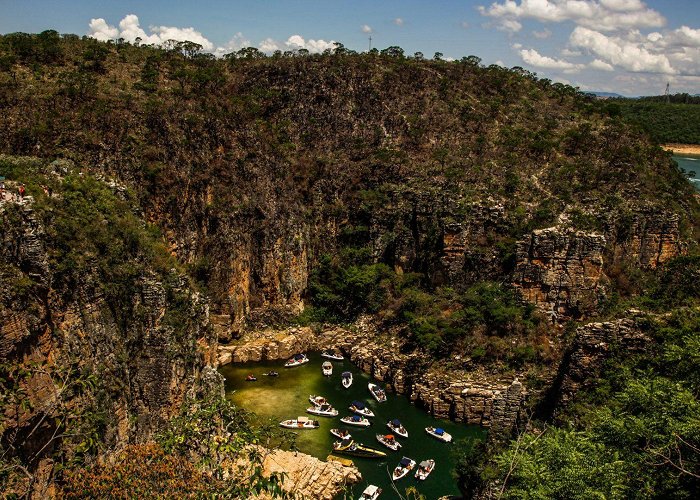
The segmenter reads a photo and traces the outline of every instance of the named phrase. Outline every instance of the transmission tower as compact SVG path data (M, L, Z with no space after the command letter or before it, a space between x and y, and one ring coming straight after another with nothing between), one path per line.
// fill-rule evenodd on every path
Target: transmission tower
M670 82L667 82L665 93L665 101L666 103L670 103Z

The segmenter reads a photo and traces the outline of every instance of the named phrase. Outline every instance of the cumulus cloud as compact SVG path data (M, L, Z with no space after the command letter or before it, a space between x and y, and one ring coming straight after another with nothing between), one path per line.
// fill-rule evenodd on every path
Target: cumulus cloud
M294 50L305 49L312 53L320 53L327 49L334 49L336 41L327 41L320 39L316 40L312 39L306 40L300 35L291 35L285 43L285 44L289 49Z
M527 64L538 68L558 70L563 70L569 72L574 72L580 70L582 66L562 59L558 59L542 55L534 49L523 49L519 51L522 60Z
M362 26L361 27L362 32L368 34L373 33L373 29L368 25L366 24Z
M545 39L549 38L552 34L552 32L548 29L544 29L540 31L533 31L532 33L535 38L541 39Z
M532 19L544 22L558 22L571 21L578 25L594 28L604 31L613 31L621 28L638 27L659 27L665 25L666 20L660 13L650 8L643 2L638 0L504 0L500 3L495 1L488 7L481 6L477 8L482 15L495 19L502 29L509 31L519 31L518 25L522 19Z
M599 59L594 59L589 65L590 68L603 71L614 71L614 67L610 64L603 61Z
M398 18L393 19L392 23L398 26L403 26L404 24L404 20L400 17L396 17Z
M210 51L214 50L214 45L198 31L191 27L182 28L165 26L149 26L149 34L141 27L138 16L129 13L119 23L118 28L109 24L102 18L90 19L88 36L104 41L113 40L120 38L132 43L139 39L145 44L161 44L169 40L182 41L188 41L200 44L204 50Z
M252 47L253 43L248 39L241 32L237 32L225 45L217 47L214 51L215 56L222 56L229 53L248 47Z
M618 36L611 36L583 27L576 27L570 36L569 42L571 46L580 48L585 50L607 63L634 72L644 72L672 74L676 72L665 54L652 51L641 43Z

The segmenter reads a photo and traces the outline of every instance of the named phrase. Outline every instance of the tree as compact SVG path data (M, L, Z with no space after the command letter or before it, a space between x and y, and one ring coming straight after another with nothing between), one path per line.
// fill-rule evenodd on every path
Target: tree
M390 47L383 49L380 53L385 56L398 58L403 60L404 56L404 51L401 47L397 46L390 46Z

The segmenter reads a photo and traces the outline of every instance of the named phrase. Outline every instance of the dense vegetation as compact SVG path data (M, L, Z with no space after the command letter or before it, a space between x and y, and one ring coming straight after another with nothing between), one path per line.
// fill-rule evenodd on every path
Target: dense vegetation
M619 112L627 120L645 131L656 141L662 144L672 143L693 144L700 144L700 97L685 94L675 94L666 101L666 96L655 96L636 99L619 99L609 100L605 105L610 112Z
M612 352L600 379L579 394L573 404L553 421L539 421L536 412L527 432L504 447L494 445L492 449L478 448L462 455L459 468L463 488L469 493L479 490L484 483L497 484L507 498L694 498L700 490L700 380L697 369L700 358L700 291L696 285L700 272L700 257L679 258L662 272L648 293L637 299L636 305L652 311L666 311L662 314L650 312L640 324L649 342L645 349L632 355L619 349Z
M199 356L195 339L187 336L193 316L185 269L209 297L213 311L242 324L257 310L308 300L311 304L299 321L351 321L364 312L373 313L387 325L406 329L411 342L440 360L457 353L498 373L553 363L574 329L552 336L552 328L511 286L517 242L533 230L560 223L571 228L603 232L620 246L605 257L610 284L603 314L615 315L632 305L654 312L684 306L670 317L650 316L647 332L656 342L647 354L632 358L618 352L601 382L556 422L544 417L509 446L467 451L460 464L462 486L470 492L492 484L505 485L505 494L519 498L689 495L698 485L691 471L697 471L697 383L692 372L697 329L697 236L698 206L691 187L667 154L623 123L626 103L600 104L567 86L540 79L521 68L484 67L474 55L454 62L406 55L397 46L360 55L339 45L319 56L300 51L267 55L249 47L218 60L193 43L173 43L163 47L103 42L48 31L35 36L19 33L0 36L0 152L38 156L75 166L58 177L29 163L2 161L0 175L26 184L48 238L53 291L67 301L94 289L105 298L123 333L144 319L132 300L144 274L160 281L167 291L166 326L182 337L190 362ZM57 476L67 495L86 490L97 497L113 490L128 496L160 495L157 482L163 480L180 495L204 496L220 488L238 495L237 485L224 481L220 463L200 463L203 442L206 457L241 454L240 442L213 440L225 428L252 442L266 436L233 407L188 408L152 445L133 448L107 465L95 459L106 445L99 437L110 417L101 407L102 390L123 391L117 373L108 389L95 381L105 373L69 373L85 405L60 408L73 418L56 424L67 445L51 454L66 472ZM632 219L639 213L673 213L680 221L680 235L691 255L656 271L643 270L625 251ZM46 300L45 291L26 270L2 264L2 280L10 285L2 307L28 307ZM451 271L442 263L447 237L461 232L471 237L461 268ZM23 371L9 364L2 367L3 404L20 406ZM253 468L250 488L277 489L277 478L265 483ZM22 212L20 208L6 210L2 226L11 231ZM21 459L0 468L0 481L10 481ZM149 475L119 480L150 463ZM117 178L111 186L97 178ZM689 122L672 126L687 131Z

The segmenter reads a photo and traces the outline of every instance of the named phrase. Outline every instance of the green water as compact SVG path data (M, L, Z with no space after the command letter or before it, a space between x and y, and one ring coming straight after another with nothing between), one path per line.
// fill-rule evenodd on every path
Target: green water
M700 191L700 155L678 154L673 156L673 159L677 162L679 167L684 169L687 172L695 172L695 175L688 180L695 186L696 190Z
M383 489L382 499L398 498L392 488L390 473L404 454L418 462L431 458L436 460L436 467L425 482L417 481L411 474L395 483L401 493L409 486L414 486L430 500L445 495L460 495L452 473L454 462L451 451L456 445L440 442L424 433L427 426L442 427L453 436L453 441L481 439L485 438L485 431L477 426L470 426L433 418L412 404L406 397L389 393L387 402L377 403L366 388L370 378L347 361L333 363L334 368L332 377L324 377L321 372L322 359L319 354L310 353L311 362L295 368L283 368L282 361L227 365L219 369L226 379L227 397L240 406L276 422L304 415L320 420L321 428L314 430L297 431L297 446L302 452L324 459L330 454L335 437L328 430L338 427L348 429L355 440L386 452L388 458L379 460L350 457L362 473L363 480L352 490L356 497L369 484L375 484ZM365 402L375 414L372 427L362 428L342 425L339 419L350 414L349 403L356 399ZM409 439L398 438L403 446L398 452L391 451L376 441L375 435L391 433L385 423L392 418L399 418L408 431ZM340 412L337 418L313 417L304 412L310 405L308 398L309 394L322 395ZM346 390L340 385L342 371L352 371L354 380L352 386ZM279 377L266 377L261 374L273 369L280 373ZM257 382L245 382L245 378L250 372L259 378Z

